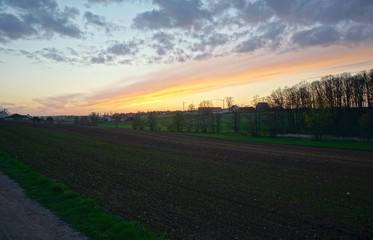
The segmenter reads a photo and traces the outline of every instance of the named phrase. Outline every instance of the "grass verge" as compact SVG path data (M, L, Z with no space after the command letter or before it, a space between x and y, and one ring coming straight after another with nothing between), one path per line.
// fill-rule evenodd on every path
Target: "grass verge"
M291 145L302 146L321 147L330 148L345 149L358 150L362 150L373 151L373 143L364 141L356 141L334 140L326 140L318 141L306 139L293 138L289 137L250 137L243 135L230 132L214 133L188 133L184 132L181 134L188 134L202 136L213 137L225 139L230 140L238 140L242 141L255 142L277 144ZM120 122L118 128L132 129L131 122ZM115 123L111 122L109 123L102 123L97 126L99 127L108 127L115 128ZM161 131L167 132L164 123L164 129Z
M373 143L371 142L344 141L327 141L329 140L320 141L300 139L293 138L277 137L250 137L242 135L231 133L222 133L218 134L214 133L189 133L187 134L202 136L213 137L225 139L230 140L236 140L252 142L279 144L290 145L319 147L345 149L373 151Z
M87 236L90 239L98 239L102 240L109 239L159 239L154 234L145 229L136 222L128 222L119 217L115 216L111 214L103 208L99 207L96 202L90 199L83 199L76 193L67 189L67 187L60 183L57 183L36 172L16 159L10 157L0 150L0 170L10 178L16 181L24 190L27 195L40 203L47 208L51 210L62 220L69 224L71 227Z

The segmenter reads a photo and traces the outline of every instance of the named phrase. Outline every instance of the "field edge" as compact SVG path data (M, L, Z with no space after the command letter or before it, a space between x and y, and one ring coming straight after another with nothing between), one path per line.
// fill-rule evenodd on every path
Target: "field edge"
M20 161L9 156L5 152L0 149L0 171L19 184L24 190L25 194L53 212L57 217L66 222L69 226L85 235L90 239L119 239L159 239L155 234L146 229L136 222L129 222L120 217L111 214L106 210L98 205L94 200L80 197L77 193L68 189L64 184L56 182L36 172L30 167L25 165Z
M373 151L373 142L357 141L347 141L337 140L339 141L325 140L321 141L300 139L296 138L286 137L251 137L244 135L240 134L228 133L189 133L183 132L178 134L184 134L198 136L217 138L221 139L239 141L251 142L264 143L285 145L298 146L312 147L329 148L339 149L354 150L369 151Z

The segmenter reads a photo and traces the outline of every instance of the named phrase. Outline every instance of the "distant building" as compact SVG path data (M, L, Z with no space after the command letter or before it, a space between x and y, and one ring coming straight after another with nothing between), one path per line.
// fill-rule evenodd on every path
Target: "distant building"
M5 111L1 111L0 114L0 119L3 119L9 116L7 112Z
M52 123L50 124L54 123L54 119L51 117L47 117L45 121L47 123Z
M34 116L32 119L33 122L40 122L43 120L39 118L40 117Z
M255 110L255 108L251 107L241 107L240 110L241 108L241 112L246 113L254 112Z
M135 119L136 115L137 114L132 113L128 113L130 114L127 114L127 117L125 121L133 121Z
M22 115L18 114L14 114L12 115L11 115L7 117L4 118L4 120L11 121L28 121L33 118L29 115Z
M199 107L198 110L198 112L217 112L221 110L221 107Z
M238 112L245 113L254 112L255 110L255 108L251 107L240 107L236 105L233 106L229 109L231 113L232 112Z
M263 102L259 102L256 107L256 110L258 111L265 112L263 111L268 111L270 108L268 104L269 103Z
M227 107L226 109L222 109L214 112L216 112L221 114L225 114L230 112L230 111Z
M237 105L233 105L230 109L231 112L236 112L240 111L240 109Z

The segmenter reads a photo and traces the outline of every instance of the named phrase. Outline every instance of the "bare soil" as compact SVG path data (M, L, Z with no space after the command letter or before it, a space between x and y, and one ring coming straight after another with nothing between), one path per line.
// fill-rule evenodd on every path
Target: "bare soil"
M373 239L373 152L270 144L228 140L171 133L60 125L8 124L0 125L0 129L7 137L0 140L0 145L5 146L8 153L22 160L42 174L65 184L85 197L93 198L113 213L131 221L137 221L159 235L179 239Z
M0 240L49 240L53 239L68 240L80 240L87 239L86 237L70 228L67 224L59 220L53 213L25 195L22 188L16 183L11 180L5 175L0 172Z

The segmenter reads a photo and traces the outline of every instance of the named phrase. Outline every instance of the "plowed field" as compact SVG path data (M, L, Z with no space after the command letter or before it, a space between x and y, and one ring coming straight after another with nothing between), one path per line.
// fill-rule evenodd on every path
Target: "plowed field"
M132 221L137 221L159 235L173 239L262 239L266 238L287 239L320 238L373 239L373 152L252 143L170 133L75 126L0 122L0 149L17 158L44 175L63 183L83 196L97 200L99 204L115 214Z

